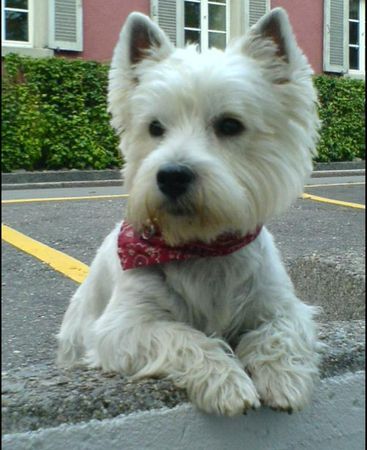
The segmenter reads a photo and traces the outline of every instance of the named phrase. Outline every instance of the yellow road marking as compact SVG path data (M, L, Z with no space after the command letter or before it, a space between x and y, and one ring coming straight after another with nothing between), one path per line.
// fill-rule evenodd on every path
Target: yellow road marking
M50 267L68 277L77 283L81 283L87 275L89 270L88 266L78 260L48 246L29 237L13 229L6 225L2 224L2 239L6 242L23 251L31 255L50 266ZM127 194L114 195L74 197L39 199L29 199L7 200L1 202L3 203L20 203L44 201L84 200L89 199L114 198L128 198ZM348 202L321 197L305 193L300 198L307 199L330 204L360 209L365 209L365 205L356 203Z
M4 204L28 203L43 202L66 201L76 200L103 199L126 198L128 198L129 194L112 194L110 195L87 196L73 197L65 197L45 198L23 199L2 200L1 203Z
M303 199L308 199L316 201L335 205L342 206L359 209L365 209L365 205L356 203L348 202L337 200L326 198L305 193L301 195Z
M6 242L40 260L48 265L55 270L70 278L77 283L81 283L85 278L89 270L88 266L74 258L67 255L29 237L13 229L6 225L2 224L2 239Z

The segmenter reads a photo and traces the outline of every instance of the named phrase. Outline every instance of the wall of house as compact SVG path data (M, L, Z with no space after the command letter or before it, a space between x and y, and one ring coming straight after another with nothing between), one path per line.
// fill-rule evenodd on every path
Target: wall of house
M90 0L83 0L84 34L84 45L83 58L101 61L110 61L112 57L112 52L117 40L122 26L128 14L134 10L150 15L150 0L136 0L132 1L120 0L104 0L102 6L100 1Z
M323 2L319 0L271 0L271 8L282 7L287 11L299 45L302 49L307 57L313 69L317 73L322 73L323 69L322 65L323 57Z
M102 8L100 2L93 0L83 0L83 52L58 52L59 56L75 57L90 60L96 60L102 62L109 62L123 23L129 13L135 10L150 15L150 0L134 0L133 2L124 0L104 0ZM308 58L311 65L316 73L322 73L323 49L323 2L319 0L278 0L270 0L271 9L280 6L286 9L289 15L298 43Z
M150 0L136 0L132 1L120 0L103 0L103 2L94 0L83 0L83 52L58 52L59 56L75 57L87 60L95 60L101 62L109 62L112 57L113 50L117 42L121 28L128 14L133 11L137 11L150 15Z

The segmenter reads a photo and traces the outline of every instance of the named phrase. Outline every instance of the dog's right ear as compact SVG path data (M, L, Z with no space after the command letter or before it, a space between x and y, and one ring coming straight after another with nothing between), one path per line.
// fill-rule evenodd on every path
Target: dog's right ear
M168 57L173 50L173 46L164 32L147 16L137 12L133 12L128 17L121 31L119 41L115 50L113 61L117 63L117 68L134 69L138 64L147 59L155 61L159 61Z
M128 17L121 31L119 39L114 51L109 73L108 98L108 110L112 115L111 124L120 135L126 128L130 116L129 99L135 87L139 82L139 71L145 70L148 64L154 64L165 59L172 53L174 48L165 33L148 17L140 13L132 12Z

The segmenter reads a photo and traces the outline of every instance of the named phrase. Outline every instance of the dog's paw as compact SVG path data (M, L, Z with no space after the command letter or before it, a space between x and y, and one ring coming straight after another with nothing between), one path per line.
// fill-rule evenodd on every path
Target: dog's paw
M300 410L309 403L310 396L312 389L312 380L307 373L303 376L299 373L292 373L288 371L277 371L263 367L258 369L250 369L251 376L260 398L262 404L267 406L274 410L291 413Z
M209 377L198 384L196 384L189 394L190 400L200 409L206 413L220 415L233 416L245 413L249 409L255 409L261 406L258 394L252 381L242 369L230 372L225 376L213 374Z

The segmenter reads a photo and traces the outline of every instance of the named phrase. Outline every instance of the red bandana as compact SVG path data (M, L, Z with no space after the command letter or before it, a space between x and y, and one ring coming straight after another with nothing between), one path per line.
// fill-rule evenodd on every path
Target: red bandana
M233 235L222 235L213 242L209 244L198 242L194 242L175 247L169 246L165 243L160 234L157 233L152 236L138 235L131 225L123 222L118 237L118 255L120 259L123 270L136 268L199 257L222 256L229 254L238 250L247 245L256 239L260 232L262 227L260 226L252 233L239 238Z

